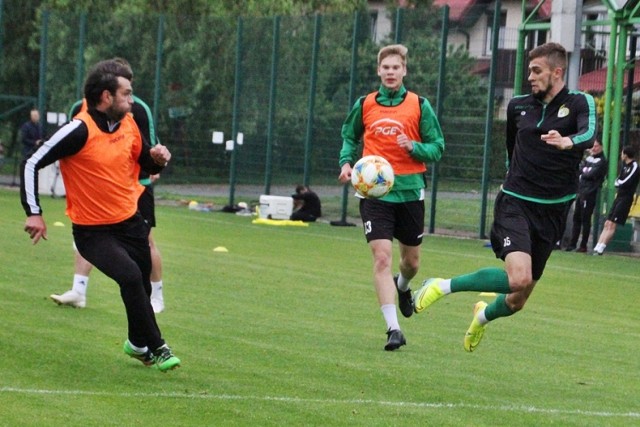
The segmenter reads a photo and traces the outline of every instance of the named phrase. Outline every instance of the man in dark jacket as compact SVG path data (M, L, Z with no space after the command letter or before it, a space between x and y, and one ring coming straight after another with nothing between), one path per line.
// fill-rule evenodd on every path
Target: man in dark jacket
M296 192L292 196L297 209L293 212L290 218L292 220L300 220L306 222L315 222L317 218L321 216L321 203L318 195L307 186L300 185L296 187Z
M591 220L593 212L595 208L598 192L602 185L607 173L607 161L603 153L600 141L596 140L590 151L590 155L584 159L581 165L579 183L578 196L575 204L573 218L572 236L566 251L571 251L576 250L576 252L586 253L592 221ZM582 231L582 237L579 248L577 246L578 240Z
M494 204L494 217L491 233L491 243L494 254L505 262L504 269L491 266L448 279L432 278L425 281L423 287L414 294L414 305L416 313L422 312L444 296L460 292L493 292L499 294L492 302L479 301L475 304L473 319L464 337L463 344L466 351L474 351L480 342L487 326L492 321L513 315L523 309L544 271L551 254L564 229L569 209L575 198L578 185L578 169L585 151L592 146L596 136L596 109L593 97L586 93L569 90L564 83L568 62L566 49L558 43L546 43L529 51L528 80L531 86L531 95L513 97L507 107L506 145L508 157L508 173Z
M40 114L38 109L34 108L30 112L30 120L26 122L21 126L20 131L21 137L23 158L27 158L43 140L43 130L40 121Z

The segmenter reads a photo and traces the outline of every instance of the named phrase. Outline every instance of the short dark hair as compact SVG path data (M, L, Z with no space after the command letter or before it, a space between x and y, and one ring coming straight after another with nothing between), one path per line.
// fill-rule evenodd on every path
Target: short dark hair
M564 72L567 68L567 53L565 48L559 43L550 42L540 45L529 52L529 59L531 60L542 57L546 57L549 63L552 68L561 68Z
M635 159L636 153L635 149L631 146L630 145L623 147L622 152L624 154L628 157L632 159Z
M128 79L133 81L133 71L131 66L129 62L125 59L121 57L115 57L111 59L116 62L117 62L129 70L126 71L132 76Z
M89 107L94 107L99 103L103 90L107 90L114 95L119 86L118 77L122 77L128 80L132 80L133 74L130 66L117 60L111 59L101 61L94 65L90 70L84 84L84 96Z

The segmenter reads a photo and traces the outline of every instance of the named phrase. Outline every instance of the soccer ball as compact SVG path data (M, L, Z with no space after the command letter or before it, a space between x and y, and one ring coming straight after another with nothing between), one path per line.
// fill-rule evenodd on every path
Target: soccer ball
M380 198L389 193L394 183L394 172L392 167L388 161L380 156L374 155L370 155L364 157L357 161L352 170L351 181L354 188L359 195L366 198Z

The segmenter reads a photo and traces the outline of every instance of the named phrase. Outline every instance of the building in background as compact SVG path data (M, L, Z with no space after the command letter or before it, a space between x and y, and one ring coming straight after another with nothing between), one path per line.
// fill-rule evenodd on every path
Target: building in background
M491 46L493 28L495 0L434 0L434 5L442 7L448 5L450 9L449 17L450 23L448 45L466 48L476 60L475 73L488 77L492 55ZM496 78L495 95L499 104L499 116L504 118L506 102L514 93L518 28L522 21L522 0L502 0L501 7ZM590 26L583 32L580 42L581 47L580 57L578 89L597 95L601 94L605 91L607 53L609 45L609 32L606 26ZM380 41L393 32L392 23L385 1L369 1L372 30L376 41ZM608 19L608 10L601 0L585 0L583 7L583 21L603 21ZM526 49L531 49L550 40L549 31L539 30L528 33L525 43ZM551 22L553 0L545 0L537 10L537 22ZM540 0L526 0L525 4L528 14L535 9ZM640 85L640 71L637 67L634 88ZM523 93L528 91L525 69L523 88ZM407 1L398 1L398 6L405 6ZM635 56L630 51L629 57Z

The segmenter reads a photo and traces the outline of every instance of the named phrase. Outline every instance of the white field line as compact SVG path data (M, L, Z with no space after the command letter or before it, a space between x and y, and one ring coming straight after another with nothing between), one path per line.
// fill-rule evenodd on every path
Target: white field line
M396 401L383 401L368 399L315 399L281 396L248 396L221 394L160 393L117 393L97 391L67 390L27 389L9 387L0 387L0 393L24 394L28 395L91 396L104 396L128 398L132 397L207 400L240 401L268 401L298 404L343 405L381 406L390 407L404 407L434 409L470 409L484 411L505 411L517 413L528 413L548 415L571 415L592 418L617 418L640 419L640 412L617 412L553 408L538 408L533 406L487 405L479 405L460 402L454 403L408 402Z

